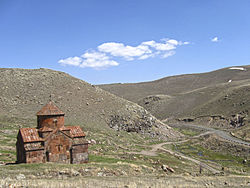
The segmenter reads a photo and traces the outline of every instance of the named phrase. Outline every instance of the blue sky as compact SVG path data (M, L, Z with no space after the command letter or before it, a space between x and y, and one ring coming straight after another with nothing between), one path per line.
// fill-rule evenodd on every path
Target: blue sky
M93 84L121 82L134 82L155 80L167 76L181 74L205 72L229 66L237 66L250 64L250 0L134 0L52 0L0 0L0 67L5 68L9 67L22 68L48 68L68 73Z

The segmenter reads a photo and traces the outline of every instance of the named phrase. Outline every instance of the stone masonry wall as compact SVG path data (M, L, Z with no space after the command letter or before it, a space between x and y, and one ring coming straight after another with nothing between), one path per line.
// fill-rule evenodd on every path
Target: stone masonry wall
M72 143L71 139L66 136L62 133L60 132L56 132L58 133L53 134L46 145L46 151L48 152L47 157L47 161L50 162L66 163L70 163L70 150L69 152Z
M83 144L81 145L76 145L72 146L71 155L72 153L71 158L71 163L75 164L79 164L88 162L88 144Z
M26 163L44 163L45 161L44 150L39 150L35 151L26 151Z

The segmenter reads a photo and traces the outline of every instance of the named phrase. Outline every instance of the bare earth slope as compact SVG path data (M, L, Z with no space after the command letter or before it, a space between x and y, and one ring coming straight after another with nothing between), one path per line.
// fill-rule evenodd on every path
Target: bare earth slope
M117 96L121 96L131 101L137 102L137 101L150 95L156 95L160 94L167 95L173 95L188 92L197 89L205 87L212 86L216 84L226 83L230 80L235 81L250 79L250 66L240 66L246 68L243 71L235 69L226 68L211 72L198 74L192 74L182 75L167 77L157 80L149 82L135 83L131 83L119 84L121 83L113 84L107 84L99 85L99 87L117 95Z
M230 67L211 72L199 74L193 74L167 77L156 81L130 84L121 84L99 85L99 87L119 96L137 103L145 108L158 118L162 120L172 120L170 119L189 121L197 121L204 124L208 124L212 126L218 126L228 128L235 128L235 134L247 140L250 140L249 121L248 119L250 106L250 66Z
M174 137L178 134L169 127L164 125L144 109L136 104L125 100L111 94L97 87L75 78L65 73L46 69L36 69L32 70L20 69L0 69L0 118L4 121L7 119L25 122L22 126L35 125L36 118L35 113L41 109L41 107L47 103L50 95L57 106L65 112L66 116L66 124L77 124L84 125L85 129L89 127L94 130L108 129L112 128L116 130L124 130L130 132L136 132L153 136L157 135L163 138ZM159 131L159 126L162 129Z

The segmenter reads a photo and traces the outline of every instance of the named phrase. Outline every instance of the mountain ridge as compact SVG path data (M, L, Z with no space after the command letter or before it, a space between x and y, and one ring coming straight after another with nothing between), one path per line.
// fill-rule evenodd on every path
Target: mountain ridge
M248 110L250 107L249 97L247 92L250 87L250 65L246 65L244 66L237 66L229 67L209 72L197 74L189 74L172 76L149 82L121 84L101 85L97 85L103 89L126 99L137 103L145 108L158 118L162 120L171 120L182 121L187 119L194 120L200 119L199 123L211 126L218 126L228 128L242 127L243 124L245 128L248 127L246 131L249 129L250 121L248 120L249 114ZM214 115L222 118L225 120L215 120ZM248 133L245 139L249 140L250 136ZM201 117L205 117L206 121L199 118ZM238 99L234 93L238 93ZM230 96L234 96L231 101ZM236 119L238 118L243 118L243 120ZM243 95L239 90L243 91ZM246 89L239 89L243 87Z
M35 113L41 109L48 101L50 95L57 106L65 112L66 120L66 124L79 124L96 129L107 129L112 128L116 130L122 130L141 133L143 134L160 135L168 137L175 135L175 131L155 118L151 114L141 107L134 103L120 98L82 80L73 77L68 74L61 72L48 69L16 69L0 68L0 84L1 88L0 99L0 119L8 118L11 119L24 119L22 120L34 124L36 116ZM162 126L162 130L158 129Z

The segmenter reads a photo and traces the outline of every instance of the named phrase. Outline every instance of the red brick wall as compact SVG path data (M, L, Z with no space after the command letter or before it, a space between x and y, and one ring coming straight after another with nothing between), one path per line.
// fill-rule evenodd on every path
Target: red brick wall
M37 151L26 151L26 163L41 163L45 162L45 159L44 150L39 150Z
M72 146L71 154L72 153L71 159L71 163L75 164L79 164L88 162L88 144L85 144L81 145L76 145Z
M70 163L70 149L72 142L72 140L68 137L63 134L64 133L58 132L56 133L50 137L46 143L46 151L48 151L47 158L48 158L47 161L52 162L66 163Z
M37 121L38 125L37 123L37 128L40 128L46 126L53 129L57 127L54 126L60 127L64 126L64 116L62 115L58 116L38 116ZM55 124L55 120L57 121Z
M44 132L40 133L39 131L39 136L43 138L45 138L50 134L52 133L50 132Z

